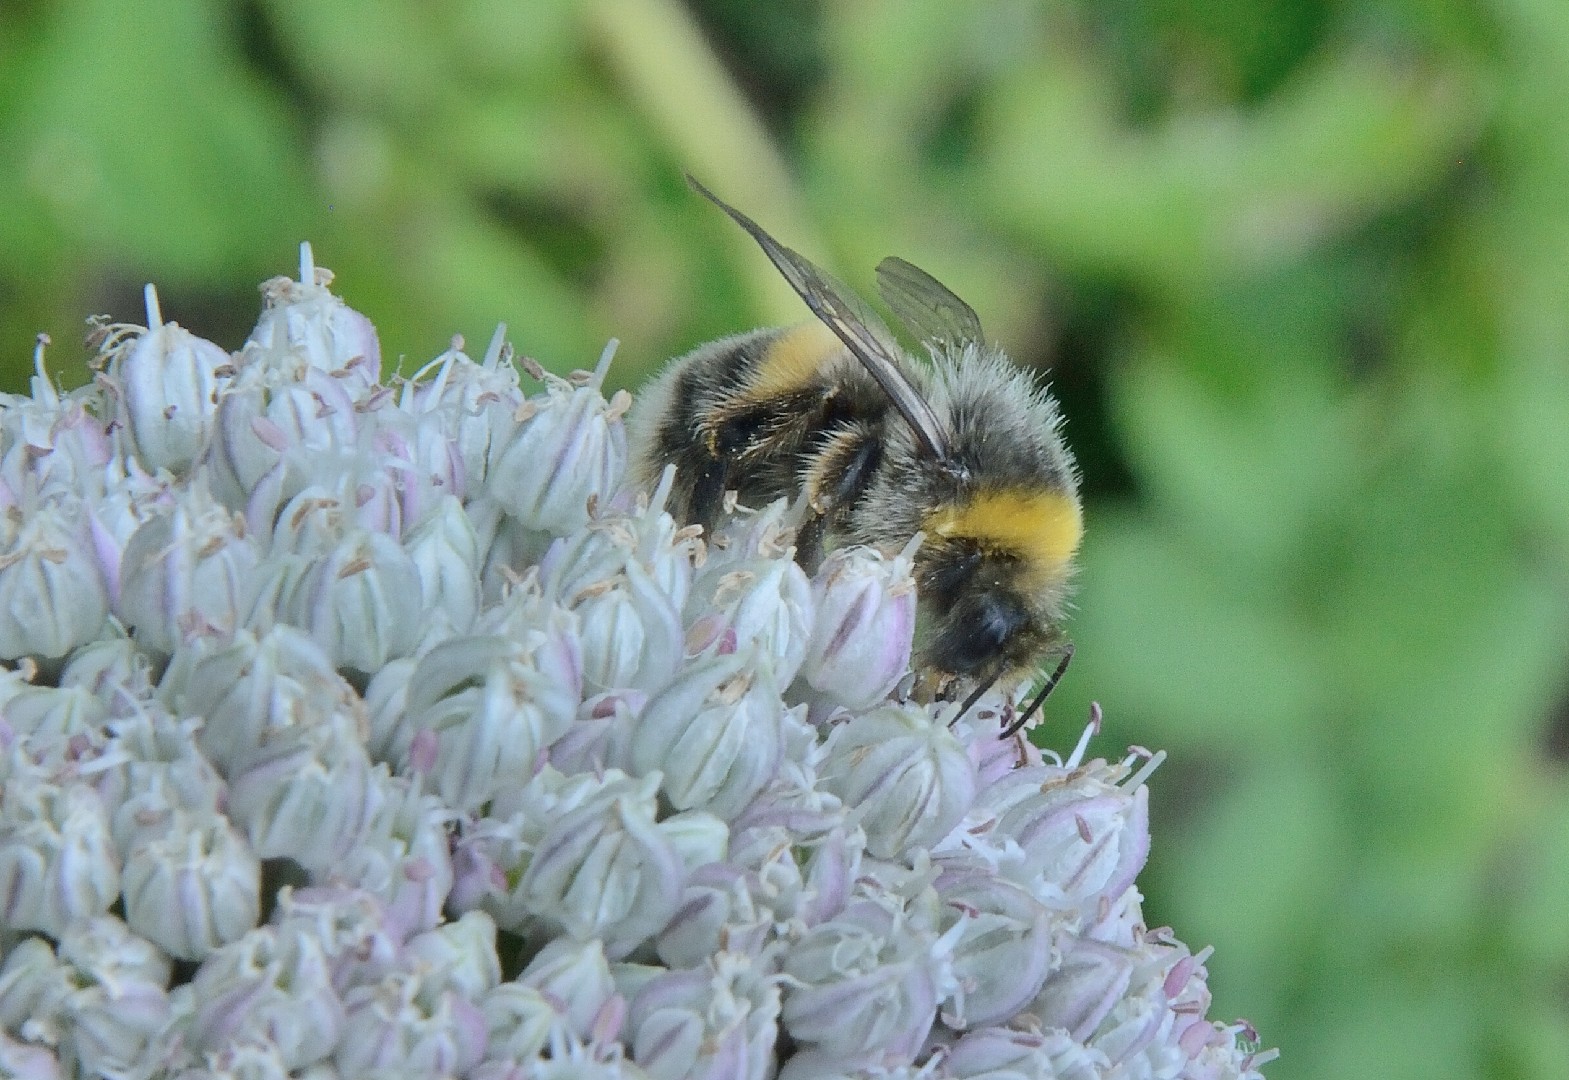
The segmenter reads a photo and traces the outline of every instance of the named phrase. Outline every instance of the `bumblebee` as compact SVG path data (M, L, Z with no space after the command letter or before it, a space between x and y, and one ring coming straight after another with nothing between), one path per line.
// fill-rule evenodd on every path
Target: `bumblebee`
M678 467L668 507L676 518L713 529L731 490L743 504L761 506L780 498L803 502L796 558L810 570L831 547L860 543L887 551L901 550L918 531L926 536L915 557L918 608L915 669L943 694L969 688L965 711L995 682L1022 679L1047 654L1061 658L1056 670L1004 735L1020 730L1061 676L1073 651L1061 630L1082 522L1076 466L1061 436L1061 415L1054 399L985 340L975 310L927 273L900 258L885 258L876 271L880 294L901 323L924 344L930 364L912 360L873 311L844 287L690 177L693 189L717 205L756 241L817 318L795 327L762 329L712 342L674 360L646 387L629 419L636 478L651 486L668 463Z

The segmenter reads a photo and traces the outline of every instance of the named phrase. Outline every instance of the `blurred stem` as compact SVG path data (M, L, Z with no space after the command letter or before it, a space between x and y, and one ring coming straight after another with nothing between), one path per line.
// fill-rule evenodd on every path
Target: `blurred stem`
M800 209L800 199L781 154L709 46L696 22L680 0L588 0L585 7L588 28L629 95L665 139L682 167L794 247L821 253L822 246ZM777 322L797 322L803 315L800 300L765 260L759 259L744 235L735 229L733 242L743 257L761 313Z

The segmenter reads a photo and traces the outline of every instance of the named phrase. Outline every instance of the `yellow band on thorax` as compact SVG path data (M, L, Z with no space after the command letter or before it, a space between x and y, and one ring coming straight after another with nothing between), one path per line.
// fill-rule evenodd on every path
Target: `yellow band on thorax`
M1031 576L1046 579L1060 577L1077 549L1082 535L1082 514L1078 502L1071 495L1056 491L1035 491L1004 490L979 493L962 506L944 507L928 515L923 526L926 532L937 537L971 539L983 548L1016 555L1029 566Z

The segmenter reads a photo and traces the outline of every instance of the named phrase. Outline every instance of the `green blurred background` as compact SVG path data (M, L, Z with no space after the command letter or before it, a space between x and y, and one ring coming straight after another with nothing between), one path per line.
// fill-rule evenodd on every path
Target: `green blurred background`
M378 324L388 362L427 360L461 332L477 352L501 319L520 349L559 369L590 366L606 336L624 341L615 377L632 386L663 359L725 332L802 317L800 307L741 233L683 186L689 169L786 240L864 288L883 254L902 253L970 298L1009 353L1050 373L1086 474L1088 521L1074 667L1049 710L1053 743L1070 743L1093 696L1107 707L1103 753L1134 741L1172 751L1159 777L1147 913L1196 945L1210 943L1217 1014L1248 1016L1283 1054L1271 1078L1569 1077L1569 114L1569 3L1564 0L780 0L159 0L0 0L0 329L6 388L24 387L35 332L53 335L52 368L66 383L83 380L82 316L141 319L140 284L158 282L165 316L236 348L257 312L256 282L295 268L297 241L309 237L345 297Z

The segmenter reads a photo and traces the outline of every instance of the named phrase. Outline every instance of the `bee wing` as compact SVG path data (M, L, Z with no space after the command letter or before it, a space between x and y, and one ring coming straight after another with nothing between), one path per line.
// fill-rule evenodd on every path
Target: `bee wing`
M984 340L980 320L973 308L927 272L898 257L887 257L876 268L879 292L901 322L924 340L957 348Z
M690 175L687 179L697 192L721 208L757 242L811 311L834 332L869 372L927 450L939 460L948 458L949 442L946 429L901 365L901 352L891 332L871 310L848 290L804 257L775 240L747 216L725 203Z

